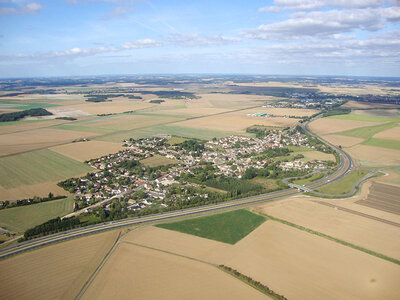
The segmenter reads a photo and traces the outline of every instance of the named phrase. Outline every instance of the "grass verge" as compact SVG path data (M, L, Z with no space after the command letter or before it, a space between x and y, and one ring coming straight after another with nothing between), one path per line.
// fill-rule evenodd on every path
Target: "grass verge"
M328 194L335 195L346 194L350 192L355 183L369 173L368 171L363 170L361 171L353 171L351 172L343 178L337 181L331 183L321 188L317 189L318 192Z

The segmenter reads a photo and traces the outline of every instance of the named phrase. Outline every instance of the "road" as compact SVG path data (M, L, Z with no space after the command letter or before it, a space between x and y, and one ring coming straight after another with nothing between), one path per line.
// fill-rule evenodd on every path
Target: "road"
M138 217L109 222L62 232L31 240L0 250L0 259L35 249L44 246L82 236L86 235L129 226L163 221L174 218L221 210L231 208L252 205L262 202L272 201L284 197L292 196L304 192L293 187L288 189L274 192L266 194L258 195L220 203L211 205L152 215L144 217ZM308 128L309 121L302 125L304 129L313 136L318 138L333 148L339 153L340 161L339 168L332 174L328 175L321 179L305 186L312 189L319 187L340 179L348 173L352 168L354 164L350 156L343 150L333 145L312 133Z

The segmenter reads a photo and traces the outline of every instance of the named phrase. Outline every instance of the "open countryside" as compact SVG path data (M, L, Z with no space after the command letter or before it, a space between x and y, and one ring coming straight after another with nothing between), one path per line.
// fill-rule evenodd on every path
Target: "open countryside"
M37 138L3 144L5 151L0 159L1 169L2 209L0 213L2 252L9 257L0 261L0 270L7 270L14 283L0 292L3 297L23 299L44 297L98 299L116 295L126 299L133 290L142 298L162 297L173 299L196 292L201 297L259 298L316 299L326 298L395 299L399 291L395 280L399 277L400 221L398 214L398 175L392 168L400 165L397 130L400 119L396 113L400 108L393 104L387 111L380 108L362 110L359 106L349 112L347 96L323 98L317 108L295 93L291 98L261 95L217 94L207 83L202 83L201 92L194 88L190 97L174 91L179 99L147 94L145 84L133 94L140 99L130 99L130 92L105 102L87 102L88 96L72 86L67 94L60 89L60 97L44 97L42 101L50 105L57 105L56 118L50 115L31 120L4 122L0 127L5 139L12 135L29 136L33 129ZM84 271L73 264L69 273L54 272L64 244L69 246L70 256L86 246L82 266L89 266ZM52 266L25 263L32 256L43 254L52 258ZM38 273L40 280L31 281L30 290L21 288L26 277ZM121 232L96 233L122 224L129 219ZM40 99L33 94L13 99L15 103ZM67 239L78 236L83 237L42 248L41 244L64 240L63 233ZM37 246L37 250L12 256L13 251ZM100 239L105 243L102 249L92 243L85 246L86 241ZM54 287L45 291L41 282L50 280L50 275ZM330 271L323 279L318 275L328 263ZM186 279L185 290L170 287ZM349 270L358 269L350 281L346 276ZM54 142L49 134L55 131L60 138ZM149 288L158 277L160 288ZM165 268L173 270L166 281ZM150 220L137 227L136 221ZM159 90L170 91L160 83ZM163 221L163 214L172 218ZM98 89L95 84L88 91Z

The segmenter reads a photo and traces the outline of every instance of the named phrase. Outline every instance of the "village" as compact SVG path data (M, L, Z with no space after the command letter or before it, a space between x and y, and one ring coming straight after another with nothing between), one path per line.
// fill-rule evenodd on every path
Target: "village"
M86 162L97 171L80 178L70 178L58 184L67 191L75 195L75 210L81 209L99 202L103 202L106 213L110 212L113 200L118 199L122 209L130 211L138 211L147 207L155 207L166 208L173 203L194 200L206 200L221 196L222 195L206 188L206 178L201 179L200 173L207 169L215 177L220 176L238 181L242 180L250 170L260 171L273 168L277 172L302 173L327 169L326 161L303 162L300 155L291 159L286 158L291 151L286 147L295 146L315 148L310 142L310 137L296 129L268 130L261 129L262 137L230 136L219 139L215 138L207 142L187 139L183 142L174 145L168 144L172 136L161 136L136 140L132 139L124 141L125 149L117 153L91 160ZM144 163L150 158L157 158L160 165L151 167Z

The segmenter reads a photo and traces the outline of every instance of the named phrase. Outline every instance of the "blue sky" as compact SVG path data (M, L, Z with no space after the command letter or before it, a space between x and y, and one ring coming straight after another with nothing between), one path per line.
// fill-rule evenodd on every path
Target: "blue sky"
M173 73L238 73L296 75L350 75L373 76L400 76L400 0L316 0L226 1L82 0L0 0L0 77L13 77L120 74Z

